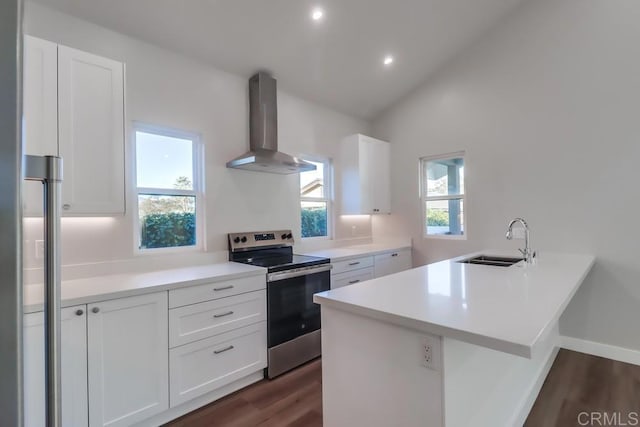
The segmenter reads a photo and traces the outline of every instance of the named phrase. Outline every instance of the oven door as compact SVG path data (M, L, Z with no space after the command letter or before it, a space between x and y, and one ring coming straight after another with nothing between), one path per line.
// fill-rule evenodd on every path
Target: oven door
M268 274L267 295L268 314L267 318L268 326L268 347L271 348L300 336L319 329L321 325L320 306L313 302L313 294L330 289L330 263L287 272L286 271Z

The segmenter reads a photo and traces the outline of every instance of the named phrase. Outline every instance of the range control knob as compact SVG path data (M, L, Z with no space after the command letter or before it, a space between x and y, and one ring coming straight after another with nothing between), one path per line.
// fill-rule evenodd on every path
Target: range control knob
M233 240L236 244L240 242L240 238L239 237L235 237L235 239Z
M246 243L247 242L247 238L248 237L244 236L241 238L241 242L243 243Z
M286 239L292 239L292 237L293 237L291 233L288 233L286 237L288 238Z
M281 239L283 240L287 239L287 235L286 233L281 235Z

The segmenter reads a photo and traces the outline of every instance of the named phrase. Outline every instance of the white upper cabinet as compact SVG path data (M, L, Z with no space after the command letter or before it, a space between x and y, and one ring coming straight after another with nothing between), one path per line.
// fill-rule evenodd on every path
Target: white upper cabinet
M23 115L24 119L23 128L23 136L25 153L33 155L58 155L57 106L57 52L58 46L54 43L25 35L24 42L23 88Z
M390 188L390 143L360 134L356 134L343 139L341 150L342 176L342 214L387 214L391 213Z
M91 427L107 426L114 427L129 426L164 411L169 408L168 337L168 300L167 291L150 294L112 300L88 305L88 374L89 396L89 423Z
M36 155L58 155L57 79L57 44L29 36L24 37L23 86L23 147L25 154ZM31 216L42 216L42 184L37 182L24 181L23 204L25 214Z
M63 46L58 47L58 71L59 139L60 151L64 164L64 180L62 196L63 211L72 214L124 214L124 97L123 64L115 61Z
M24 125L25 153L36 155L60 155L63 159L63 178L62 193L63 215L79 216L123 214L125 210L124 135L124 64L116 61L32 37L26 37L25 43L24 90ZM36 185L29 184L26 192L24 209L27 216L41 215L41 192Z

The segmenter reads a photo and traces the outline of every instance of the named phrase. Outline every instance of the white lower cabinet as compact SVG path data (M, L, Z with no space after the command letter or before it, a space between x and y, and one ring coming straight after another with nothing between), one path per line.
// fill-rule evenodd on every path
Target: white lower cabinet
M114 427L131 425L168 409L168 301L167 292L151 294L107 301L88 305L88 357L89 419L91 427L104 426Z
M372 266L367 268L361 269L353 271L346 272L334 275L331 279L331 288L334 289L350 285L372 279L374 278L374 270Z
M155 416L164 417L171 407L175 416L184 415L184 407L173 410L176 406L262 371L267 365L266 284L264 275L254 277L117 299L61 309L62 423L63 427L122 427L138 424ZM43 311L24 315L25 427L45 427L45 372ZM174 303L184 305L169 309L170 294Z
M61 351L62 425L66 427L82 427L88 425L87 374L86 305L61 309ZM44 346L44 312L29 313L24 316L24 410L26 427L45 427L45 369Z
M169 291L169 308L173 309L177 307L228 297L236 295L265 289L265 276L254 276L231 280L181 288Z
M193 342L170 350L170 372L171 408L182 403L235 381L266 367L267 361L266 321L238 329L209 338Z
M264 369L267 365L266 298L266 287L265 276L255 276L173 290L169 292L169 339L170 407L174 408L190 400L216 390Z
M254 323L266 321L266 292L263 290L196 304L189 305L170 310L169 315L169 343L171 348L200 339L206 338L246 326Z
M345 260L332 262L331 285L331 289L342 287L406 270L412 269L412 255L411 248L406 248L395 251L392 251L378 254L374 256L369 255Z
M331 289L333 289L353 284L372 279L374 276L374 256L363 256L363 257L341 261L332 262L331 279Z
M411 249L402 249L402 250L376 255L374 261L374 269L376 278L384 276L402 271L407 270L412 268L412 258Z
M374 263L374 256L366 256L358 258L341 261L332 262L332 268L331 272L333 275L352 271L369 267L373 267Z

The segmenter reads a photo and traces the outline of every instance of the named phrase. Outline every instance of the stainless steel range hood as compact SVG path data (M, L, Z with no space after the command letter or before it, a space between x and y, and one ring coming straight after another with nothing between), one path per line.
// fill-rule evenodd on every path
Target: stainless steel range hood
M316 166L301 159L278 151L277 140L277 103L276 80L267 73L260 72L249 79L250 123L250 151L230 161L226 164L228 168L242 169L253 171L281 174L290 174L314 170Z

